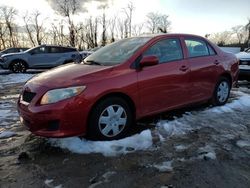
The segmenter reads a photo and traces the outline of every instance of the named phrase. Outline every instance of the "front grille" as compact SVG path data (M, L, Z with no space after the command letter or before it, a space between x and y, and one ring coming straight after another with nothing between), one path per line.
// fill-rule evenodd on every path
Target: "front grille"
M30 103L35 96L37 94L32 92L26 91L24 91L22 96L22 100L26 102Z
M250 65L250 60L240 60L239 64L242 65Z

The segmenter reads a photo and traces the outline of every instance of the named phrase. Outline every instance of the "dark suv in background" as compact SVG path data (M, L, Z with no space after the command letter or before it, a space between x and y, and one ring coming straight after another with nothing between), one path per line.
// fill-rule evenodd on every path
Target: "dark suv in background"
M0 66L4 69L9 69L14 72L26 72L27 69L39 69L56 67L57 66L75 61L80 61L81 57L79 53L76 48L68 47L57 46L47 45L40 45L42 46L35 47L28 50L24 52L18 53L14 53L3 55L1 56L0 61Z

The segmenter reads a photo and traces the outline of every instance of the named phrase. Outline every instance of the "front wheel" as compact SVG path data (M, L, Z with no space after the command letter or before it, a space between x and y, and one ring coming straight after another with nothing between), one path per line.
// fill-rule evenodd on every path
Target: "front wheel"
M113 98L109 98L105 99L96 105L92 111L90 115L87 135L90 139L97 140L110 140L119 139L125 136L129 128L133 121L133 115L129 106L126 101L121 98L115 97L111 97Z
M223 77L221 77L216 85L213 95L212 102L213 105L224 105L227 101L229 97L230 93L231 85L230 87L230 82L227 78Z
M15 73L25 73L27 68L26 67L25 63L22 61L16 61L12 63L10 67L10 70Z

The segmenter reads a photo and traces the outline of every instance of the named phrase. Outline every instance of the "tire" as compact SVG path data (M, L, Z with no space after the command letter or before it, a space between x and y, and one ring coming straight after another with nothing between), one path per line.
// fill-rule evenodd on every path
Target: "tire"
M221 77L217 83L215 87L215 88L212 99L212 105L217 106L224 105L227 101L229 97L230 93L230 91L231 87L230 82L227 78L223 77Z
M110 97L112 98L107 98L103 100L96 105L91 112L90 117L88 123L87 137L92 140L113 140L122 138L127 135L126 134L133 121L134 118L131 109L126 101L121 98L115 97Z
M13 62L10 67L10 70L15 73L25 73L27 69L26 63L24 61L20 60L17 60Z

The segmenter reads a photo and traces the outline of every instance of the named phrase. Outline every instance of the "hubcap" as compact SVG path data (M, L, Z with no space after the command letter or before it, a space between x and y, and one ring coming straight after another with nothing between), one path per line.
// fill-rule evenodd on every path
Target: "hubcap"
M108 137L113 137L117 135L122 132L126 125L127 120L127 116L126 112L122 106L118 105L110 105L102 112L99 118L99 124L98 122L100 132L105 136Z
M229 86L227 82L225 81L223 81L223 83L222 81L218 87L217 94L218 101L222 103L225 102L228 97L229 93Z
M25 66L22 62L17 62L13 64L13 72L25 72L26 67Z

